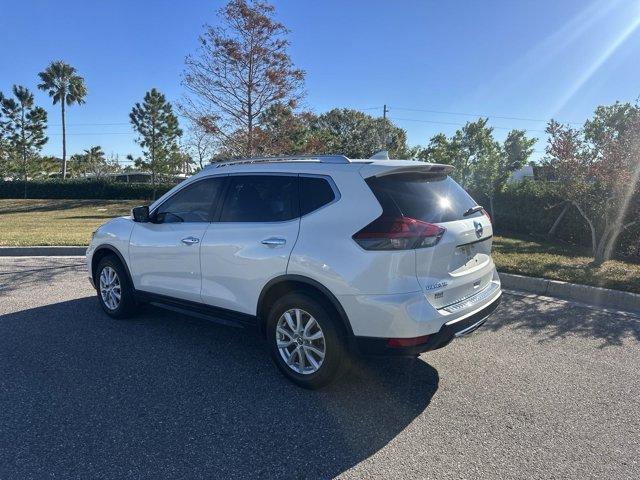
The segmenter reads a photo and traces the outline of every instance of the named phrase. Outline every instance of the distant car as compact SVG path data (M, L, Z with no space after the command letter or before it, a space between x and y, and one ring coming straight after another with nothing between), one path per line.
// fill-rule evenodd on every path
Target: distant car
M350 160L343 156L252 159L211 165L177 186L149 206L135 207L131 216L114 219L97 229L87 251L87 265L101 305L108 315L118 318L129 316L141 302L148 302L182 312L193 312L221 322L257 326L277 367L293 382L307 388L319 388L333 379L352 353L412 356L447 345L453 339L477 329L497 306L501 295L500 282L491 257L492 225L487 213L449 176L451 166L400 160Z

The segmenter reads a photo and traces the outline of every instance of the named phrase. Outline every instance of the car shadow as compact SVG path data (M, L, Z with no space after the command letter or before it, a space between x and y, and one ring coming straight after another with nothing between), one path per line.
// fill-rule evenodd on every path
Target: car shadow
M577 336L598 341L600 348L623 345L625 341L631 340L640 341L640 316L633 313L607 311L570 302L553 299L544 299L534 296L506 294L496 312L484 326L483 330L497 331L506 328L510 328L527 332L544 341L573 336ZM594 304L599 300L594 298Z
M95 298L83 298L0 316L0 425L0 478L55 476L87 478L332 478L378 452L427 408L440 383L437 370L420 359L378 359L357 361L351 372L321 391L306 391L288 382L271 363L258 335L253 330L227 327L149 307L132 320L120 321L109 318L101 311Z

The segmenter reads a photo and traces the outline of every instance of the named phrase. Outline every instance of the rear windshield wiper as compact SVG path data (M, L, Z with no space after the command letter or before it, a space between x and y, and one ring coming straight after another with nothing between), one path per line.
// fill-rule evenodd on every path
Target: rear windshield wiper
M463 213L463 217L466 217L473 214L483 210L483 207L479 205L477 205L475 206L470 208Z

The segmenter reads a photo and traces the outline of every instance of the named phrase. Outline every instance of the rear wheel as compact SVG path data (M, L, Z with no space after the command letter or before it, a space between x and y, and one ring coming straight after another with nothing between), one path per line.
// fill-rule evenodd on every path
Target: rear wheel
M266 334L271 357L283 374L292 381L302 387L312 389L320 388L331 382L346 365L347 355L343 334L338 321L320 301L304 293L292 292L275 302L268 315Z
M135 301L131 285L125 270L118 258L111 255L109 255L100 260L95 275L95 281L99 302L104 311L110 316L116 318L125 318L131 315L135 308Z

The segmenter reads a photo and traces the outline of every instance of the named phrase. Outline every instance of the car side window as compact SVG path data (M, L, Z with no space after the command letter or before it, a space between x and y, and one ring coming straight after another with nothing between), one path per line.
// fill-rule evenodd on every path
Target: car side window
M220 222L275 222L289 220L298 217L298 176L272 175L241 175L229 177L230 183L223 206Z
M301 216L316 210L325 205L332 202L336 198L334 191L329 182L326 178L314 177L300 177L301 181L301 193L300 202Z
M201 222L208 222L212 221L213 211L226 177L216 177L197 181L193 184L182 189L163 203L158 209L155 216L157 223Z

